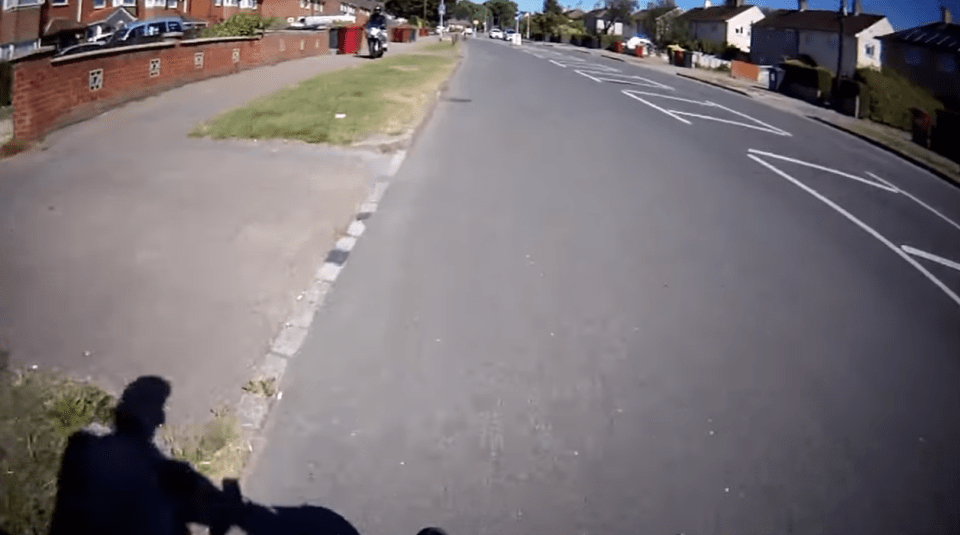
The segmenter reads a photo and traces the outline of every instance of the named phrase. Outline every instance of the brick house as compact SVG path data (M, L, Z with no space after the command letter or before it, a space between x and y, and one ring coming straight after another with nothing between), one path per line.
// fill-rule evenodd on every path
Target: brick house
M943 6L941 21L932 23L883 36L883 65L894 70L918 85L924 87L949 106L960 109L960 24L953 23L950 10Z
M691 38L720 45L727 45L734 46L746 52L750 52L751 42L751 29L754 24L764 18L763 12L756 6L743 4L743 0L728 0L724 5L712 6L710 0L706 0L704 7L691 9L676 18L679 22L688 24Z
M799 0L798 10L781 10L773 13L754 25L751 52L752 62L763 65L777 64L785 58L794 58L805 54L819 65L836 72L838 60L842 61L840 74L851 77L857 68L866 67L880 68L882 59L880 37L892 33L893 29L886 16L863 13L859 0L855 1L852 15L836 11L807 9L807 0ZM840 41L842 35L842 60L840 60Z

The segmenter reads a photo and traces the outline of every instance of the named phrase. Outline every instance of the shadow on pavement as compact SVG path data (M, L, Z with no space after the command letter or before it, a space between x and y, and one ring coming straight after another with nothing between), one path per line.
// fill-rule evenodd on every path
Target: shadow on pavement
M208 526L212 535L223 535L234 525L249 534L296 534L360 535L351 523L333 511L322 507L306 505L295 507L268 507L243 500L237 480L224 479L222 490L186 463L168 458L153 443L154 433L165 421L164 407L171 390L170 384L160 377L144 376L126 386L116 409L114 431L103 436L86 430L76 433L69 439L59 472L57 498L50 535L95 533L105 535L137 533L148 535L190 534L190 523ZM419 535L444 535L442 531L427 527Z

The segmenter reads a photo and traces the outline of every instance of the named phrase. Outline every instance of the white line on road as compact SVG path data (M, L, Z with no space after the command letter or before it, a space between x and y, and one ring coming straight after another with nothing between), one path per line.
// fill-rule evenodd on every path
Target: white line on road
M641 93L637 92L628 90L622 90L622 93L651 107L667 115L672 117L677 120L686 124L691 125L691 122L677 115L670 111L660 107L632 93Z
M618 74L601 74L595 73L596 77L587 74L580 70L576 70L577 73L592 79L597 82L607 82L650 87L669 90L673 90L673 88L648 79L637 76L624 75ZM643 80L641 82L636 80Z
M635 94L651 96L663 98L691 103L700 105L707 106L708 104L704 102L667 95L634 90L623 90L623 93L633 96Z
M791 137L789 133L765 123L755 118L738 111L728 108L728 107L711 102L707 101L710 105L726 110L731 113L735 114L759 124L764 126L771 130L780 134L781 135Z
M587 74L582 71L578 70L575 70L576 73L586 77L598 83L599 83L603 82L599 79Z
M784 172L778 168L753 154L747 156L785 179L786 179L829 206L865 231L897 254L919 271L939 288L958 305L960 305L960 297L909 255L884 237L875 230L835 203L808 186ZM750 149L751 152L761 153L763 152Z
M878 183L858 176L812 163L768 152L748 148L748 152L800 165L841 176L890 192L895 193L900 191L896 188L882 183Z
M875 179L883 182L893 188L898 192L906 196L924 208L959 230L960 230L960 224L952 220L937 210L913 195L901 189L895 187L888 182L881 179L871 172L865 172Z
M956 270L960 271L960 263L920 250L914 248L907 245L900 246L906 253L926 259Z
M674 110L671 110L675 115L688 116L707 120L711 120L724 123L736 125L758 130L783 136L784 135L789 136L790 134L777 130L741 122L704 115Z

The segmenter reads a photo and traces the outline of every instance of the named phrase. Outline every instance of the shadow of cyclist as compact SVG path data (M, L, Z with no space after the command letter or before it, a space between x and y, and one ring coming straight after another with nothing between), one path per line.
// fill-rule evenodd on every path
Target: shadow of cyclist
M153 444L154 433L165 422L164 407L171 390L169 383L160 377L144 376L126 386L116 409L114 431L106 435L84 430L70 436L59 472L57 498L50 535L81 534L103 534L184 535L190 533L188 523L207 525L213 535L224 534L232 525L252 534L275 534L322 533L332 535L360 535L345 518L330 510L314 506L272 508L243 501L236 480L224 480L223 491L185 463L168 458Z

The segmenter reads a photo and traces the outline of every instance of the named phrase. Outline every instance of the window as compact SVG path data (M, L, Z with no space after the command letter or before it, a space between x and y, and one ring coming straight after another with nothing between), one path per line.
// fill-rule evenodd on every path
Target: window
M254 9L255 7L255 1L253 0L240 0L240 7L243 9Z
M923 52L920 48L916 47L908 47L905 51L905 60L908 65L918 66L923 64Z
M136 0L112 0L112 3L113 7L126 6L136 6Z
M177 0L167 0L167 8L170 9L175 9L179 6L177 6L178 2Z
M218 6L216 7L222 6L222 0L214 0L214 6Z
M69 1L70 0L50 0L50 5L53 6L63 6L68 5Z
M865 55L872 58L875 57L876 52L876 48L874 44L869 44L865 46Z
M808 45L813 45L814 43L814 39L815 37L813 33L806 33L805 36L805 43Z
M106 0L93 0L93 9L101 9L106 7Z
M956 73L958 68L957 58L954 54L946 53L940 53L937 57L937 71L944 73Z
M238 0L224 0L224 5L227 6L238 6L239 3Z

